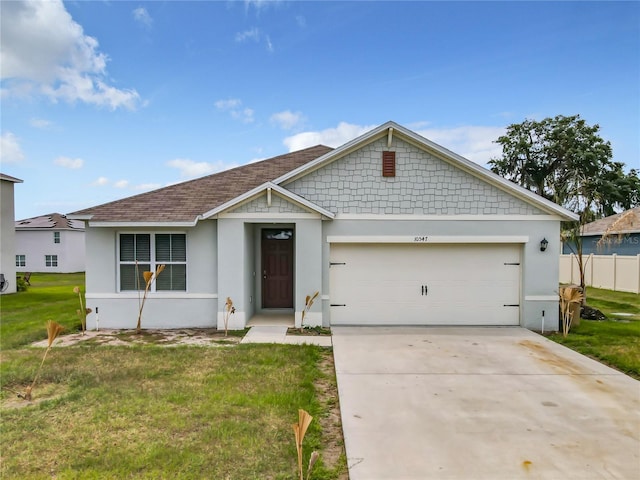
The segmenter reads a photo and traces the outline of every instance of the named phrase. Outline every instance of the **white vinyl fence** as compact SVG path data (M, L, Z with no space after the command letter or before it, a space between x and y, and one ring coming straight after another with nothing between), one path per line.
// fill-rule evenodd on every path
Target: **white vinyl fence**
M597 255L591 254L582 258L585 265L585 285L598 288L635 293L640 293L640 254L635 256L621 255ZM577 259L573 253L569 255L560 255L560 283L568 283L579 284L580 280Z

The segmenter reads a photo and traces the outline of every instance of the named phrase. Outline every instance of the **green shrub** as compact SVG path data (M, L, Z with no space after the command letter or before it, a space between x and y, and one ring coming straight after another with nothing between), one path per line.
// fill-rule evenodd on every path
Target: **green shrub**
M25 281L21 276L17 276L16 279L16 288L17 292L22 292L27 291L28 287L27 283Z

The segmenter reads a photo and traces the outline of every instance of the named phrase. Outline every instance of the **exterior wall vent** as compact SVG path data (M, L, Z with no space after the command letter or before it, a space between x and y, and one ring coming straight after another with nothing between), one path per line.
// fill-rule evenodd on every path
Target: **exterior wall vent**
M382 151L382 177L396 177L396 159L395 152L391 151Z

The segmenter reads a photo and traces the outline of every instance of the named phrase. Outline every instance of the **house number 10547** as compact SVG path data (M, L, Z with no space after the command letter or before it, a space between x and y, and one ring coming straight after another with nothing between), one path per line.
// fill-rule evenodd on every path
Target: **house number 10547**
M428 240L428 236L418 236L414 237L414 242L427 242Z

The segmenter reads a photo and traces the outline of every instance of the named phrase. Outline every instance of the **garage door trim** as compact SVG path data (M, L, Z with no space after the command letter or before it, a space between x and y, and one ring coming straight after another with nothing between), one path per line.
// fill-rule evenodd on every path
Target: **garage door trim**
M529 236L451 236L429 235L404 235L400 236L378 235L327 236L327 237L327 243L357 243L412 244L418 243L441 244L485 244L489 243L498 244L524 244L529 242Z

